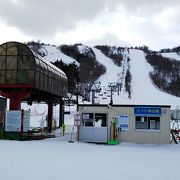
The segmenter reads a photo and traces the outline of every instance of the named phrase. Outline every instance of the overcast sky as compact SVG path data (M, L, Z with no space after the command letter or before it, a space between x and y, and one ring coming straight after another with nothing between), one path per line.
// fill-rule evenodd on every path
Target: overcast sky
M180 0L0 0L0 43L13 40L23 42L33 40L41 40L42 42L59 45L62 44L68 44L81 43L89 45L106 44L120 46L139 46L146 45L155 51L164 48L171 48L180 45Z

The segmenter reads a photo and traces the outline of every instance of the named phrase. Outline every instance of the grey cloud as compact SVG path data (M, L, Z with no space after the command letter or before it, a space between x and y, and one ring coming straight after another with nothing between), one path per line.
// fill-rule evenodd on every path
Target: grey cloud
M111 12L118 11L118 6L123 6L127 12L135 14L136 13L140 15L144 14L147 15L151 15L154 13L160 12L163 8L179 4L179 0L172 0L174 1L166 0L160 1L154 0L148 1L150 0L19 0L19 4L15 4L8 0L0 0L0 19L4 20L8 25L17 27L22 33L41 38L48 36L54 36L55 32L61 31L61 32L73 29L79 21L84 20L90 21L96 19L105 9Z
M150 15L148 16L155 14L155 13L159 13L164 9L172 6L173 7L179 5L180 5L180 1L178 0L172 0L174 1L168 0L119 0L120 4L124 6L126 10L130 12L131 13L136 13L140 15Z
M95 1L73 0L53 0L49 1L39 0L26 0L22 1L18 4L13 4L12 2L5 0L1 0L0 5L0 18L7 22L7 24L13 26L17 27L24 32L32 34L42 35L43 34L53 34L59 30L64 31L68 29L73 28L78 21L83 20L89 20L93 19L105 8L105 4L101 0Z
M117 46L128 46L132 45L128 42L125 42L120 40L114 35L110 33L106 33L104 36L98 39L95 40L85 41L81 43L86 44L90 46L99 45L104 45L108 44L107 45L115 46L119 47Z

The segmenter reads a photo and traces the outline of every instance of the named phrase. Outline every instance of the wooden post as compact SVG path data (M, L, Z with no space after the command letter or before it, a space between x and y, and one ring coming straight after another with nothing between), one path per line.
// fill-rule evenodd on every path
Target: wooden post
M80 138L80 126L78 124L77 129L77 139L79 142Z

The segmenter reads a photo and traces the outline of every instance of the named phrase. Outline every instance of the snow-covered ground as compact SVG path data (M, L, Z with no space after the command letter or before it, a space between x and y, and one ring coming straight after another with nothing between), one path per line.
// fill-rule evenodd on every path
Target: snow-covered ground
M173 52L171 53L161 53L162 56L166 57L171 59L180 60L180 55L176 54L178 53Z
M52 62L54 62L58 60L60 61L61 60L65 63L67 64L74 63L78 65L80 64L74 59L64 54L58 49L56 48L58 47L52 46L43 45L41 51L44 52L45 52L46 56L44 58L49 61Z
M179 180L179 173L178 169L180 160L179 151L180 153L180 145L170 144L172 145L138 145L127 143L122 143L113 146L98 144L91 144L79 142L69 143L70 137L67 133L64 138L63 136L58 134L56 138L37 141L27 141L21 142L0 140L0 151L1 149L0 158L1 161L0 166L1 172L0 176L2 180L56 180L60 179L65 180L121 180L119 179L130 180L134 179L139 180Z

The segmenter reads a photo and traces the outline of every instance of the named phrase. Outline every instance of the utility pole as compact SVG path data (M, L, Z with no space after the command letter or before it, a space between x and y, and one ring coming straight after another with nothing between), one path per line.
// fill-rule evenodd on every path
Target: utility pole
M76 85L76 98L77 110L76 110L78 113L79 109L79 105L78 107L79 102L78 97L80 90L80 84L78 82Z
M116 89L117 87L118 86L113 83L110 83L109 85L111 94L110 105L113 105L113 93Z

